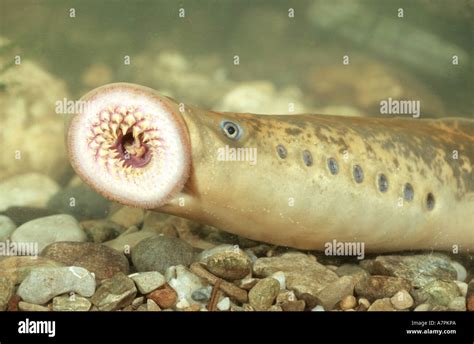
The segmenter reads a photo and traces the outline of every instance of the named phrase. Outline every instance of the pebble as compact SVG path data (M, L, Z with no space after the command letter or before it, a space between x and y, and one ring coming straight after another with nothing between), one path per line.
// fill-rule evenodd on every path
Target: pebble
M13 295L14 291L14 283L9 279L5 277L0 277L0 311L4 311L7 309L9 301Z
M48 208L63 214L70 214L80 221L95 219L101 219L106 217L109 209L109 201L83 183L78 186L67 187L58 191L54 196L53 195L47 204Z
M72 216L63 214L59 215L54 215L33 220L23 224L15 230L11 236L11 241L17 243L37 243L38 247L38 254L42 251L44 247L54 242L63 241L73 241L82 242L87 239L86 235L81 228L79 224Z
M396 294L399 291L403 289L408 290L412 289L409 281L402 278L397 277L385 276L371 276L358 282L355 286L355 291L358 296L367 298L368 300L372 302L377 299L389 298Z
M331 283L318 293L316 297L318 303L322 305L326 310L332 310L340 300L349 295L353 295L354 288L355 282L353 276L344 276Z
M123 254L104 245L96 243L84 242L56 242L45 247L41 254L41 256L60 262L68 266L80 266L95 274L96 279L99 280L110 278L120 271L125 274L129 274L129 264L127 259Z
M131 305L133 309L137 309L140 305L144 304L145 300L145 297L143 296L139 296L141 297L137 297L133 300Z
M424 303L425 304L421 304L416 307L415 307L414 311L416 312L421 311L430 311L432 307L430 304Z
M454 311L466 311L466 300L464 297L460 296L461 297L456 297L449 303L448 308L449 310Z
M126 206L122 206L122 207L112 214L109 218L109 220L126 228L130 227L134 225L139 225L143 222L145 211L140 208L135 208Z
M213 248L203 251L200 255L199 259L206 267L210 272L217 276L231 281L241 279L245 277L251 273L252 263L249 257L236 245L220 245Z
M147 311L161 311L161 309L156 302L151 299L147 299L146 308L147 306Z
M33 312L43 312L50 311L50 308L48 307L43 306L35 304L22 301L21 300L18 304L18 308L20 311Z
M52 267L48 268L37 268L31 271L29 275L23 280L18 289L17 294L26 302L37 304L44 304L50 300L55 296L66 293L73 292L86 297L90 297L94 294L96 283L94 276L90 272L83 268L79 267Z
M53 180L47 176L37 173L28 173L26 174L16 175L5 180L0 183L0 211L4 211L11 206L28 206L44 208L51 196L53 196L59 189L59 185Z
M0 242L7 240L16 228L16 226L14 222L8 217L3 215L0 215Z
M141 294L147 294L158 288L162 286L166 283L165 277L160 273L156 271L152 271L150 272L135 273L129 276L135 283L137 287Z
M113 311L131 305L136 295L137 291L134 282L123 273L120 272L115 274L112 278L104 280L92 297L91 301L100 311Z
M296 297L293 291L284 290L280 290L279 294L277 295L276 302L278 304L283 304L281 303L296 301Z
M282 290L286 289L286 279L285 275L282 271L278 271L271 275L272 278L276 279L279 283L280 285L280 289Z
M30 207L13 206L0 213L10 218L17 226L21 225L32 220L58 214L58 212L46 208Z
M457 297L461 295L458 286L452 281L446 281L436 280L429 283L422 288L414 291L413 295L417 304L424 303L428 303L434 306L441 306L448 307L452 300Z
M361 267L361 266L353 264L343 264L335 270L336 274L340 277L345 276L352 276L356 279L355 280L356 283L361 280L369 276L369 275L368 271Z
M374 275L385 275L403 278L410 281L414 287L419 288L435 280L455 280L457 277L457 273L452 264L449 258L443 256L433 255L415 255L411 256L378 256L374 261L370 272Z
M368 299L361 297L363 298L359 298L358 303L358 305L363 307L366 311L370 306L371 305L370 301Z
M0 277L6 277L10 279L15 285L21 283L28 275L33 269L45 267L62 267L65 265L47 258L31 256L11 256L0 259Z
M305 309L306 304L304 300L297 300L293 301L288 301L281 303L281 309L284 311L289 312L304 311Z
M243 289L245 290L249 290L260 280L257 278L248 277L248 278L243 279L238 282L238 286ZM285 281L286 283L286 279L285 277Z
M92 305L90 301L86 298L74 294L72 295L65 295L54 297L53 300L52 311L89 311Z
M166 284L160 288L155 290L149 294L148 293L147 298L151 299L159 305L162 309L166 309L171 308L176 304L178 296L175 290L172 288L167 284Z
M176 304L176 305L177 310L184 310L190 307L190 306L189 302L185 299L180 299Z
M175 230L174 227L171 231L163 230L164 224L165 222L170 216L166 214L152 211L147 211L144 215L143 223L141 231L149 231L153 232L157 234L161 234L169 236L177 236L176 228ZM173 227L172 225L168 227Z
M395 309L392 305L390 299L391 298L385 298L381 299L378 299L374 301L368 309L368 311L395 311Z
M81 222L81 225L88 238L88 242L89 241L96 243L101 243L115 239L118 236L125 231L125 227L108 220L89 220Z
M459 263L455 261L453 261L452 260L451 265L455 270L457 275L456 279L459 281L463 282L465 281L467 276L467 272L465 267Z
M245 303L248 302L248 296L247 291L243 289L238 287L234 284L221 279L207 271L200 263L196 262L191 265L190 270L195 274L214 286L214 285L219 284L219 288L224 292L230 297L236 300L241 303Z
M468 283L468 287L466 296L467 310L470 311L474 311L474 279L473 279Z
M402 310L408 309L413 306L414 302L414 301L411 295L405 290L401 290L396 293L396 294L392 296L390 300L395 309Z
M464 282L458 281L454 281L458 287L460 292L463 297L466 297L468 288L468 284Z
M129 255L133 251L137 244L146 239L157 236L155 233L151 232L140 231L130 232L128 230L116 238L112 240L104 242L103 244L127 255Z
M132 260L135 267L138 271L158 271L164 274L170 266L183 265L188 266L194 261L194 250L192 246L177 238L161 236L157 236L144 240L137 244L132 251Z
M276 298L280 290L280 285L278 281L271 277L267 277L259 281L250 291L248 295L250 305L258 311L264 311L268 309L272 305Z
M298 298L302 295L306 294L313 298L317 297L317 294L331 283L339 279L338 275L321 264L316 261L316 257L297 252L289 252L276 257L264 258L259 258L255 263L253 268L256 275L260 277L268 277L281 270L285 275L287 289L293 290Z
M342 299L339 304L340 309L343 310L354 309L357 305L357 299L352 295L348 295ZM367 310L370 305L370 303L368 307L367 305Z
M193 300L200 303L207 303L210 299L212 291L212 287L210 286L206 286L208 287L203 287L198 289L193 292L191 296L192 300Z
M314 309L313 307L311 311L322 312L320 311L325 311L324 307L320 305L315 306Z
M217 308L221 311L228 311L230 308L230 301L229 297L225 297L217 303Z
M192 296L195 291L203 288L208 285L199 277L190 271L185 266L177 265L169 268L165 275L166 280L171 287L176 291L178 295L178 299L185 299L191 304L195 303L195 302Z

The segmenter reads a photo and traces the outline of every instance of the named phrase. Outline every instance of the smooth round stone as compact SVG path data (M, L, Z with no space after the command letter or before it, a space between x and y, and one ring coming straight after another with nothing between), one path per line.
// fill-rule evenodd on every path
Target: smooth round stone
M45 207L50 197L56 193L59 189L58 184L53 180L47 176L37 173L28 173L11 177L5 180L0 183L0 211L4 211L11 206L22 206Z
M391 302L394 307L399 310L403 310L408 309L413 306L414 302L414 301L411 295L405 290L401 290L391 297Z
M280 285L278 281L273 278L269 277L261 280L252 288L248 294L249 301L250 305L258 311L264 311L269 309L272 305L278 295L280 289Z
M0 215L0 242L7 240L16 228L16 226L14 222L8 217L3 215Z
M82 242L86 240L86 235L81 228L79 224L71 215L54 215L33 220L26 223L17 228L11 235L11 241L17 243L34 243L38 245L38 254L48 245L54 242L61 241L75 241Z
M30 274L23 280L18 289L17 293L24 301L35 304L44 304L57 295L73 292L86 297L90 297L94 294L96 283L94 276L90 272L83 268L79 267L55 267L50 268L39 268L32 270Z
M228 311L230 308L230 301L229 297L226 297L224 298L218 302L217 307L220 311Z
M132 251L132 261L136 269L141 272L148 271L157 271L164 274L169 267L180 265L188 266L194 261L194 249L187 243L177 238L162 236L155 236L146 240L142 240L136 245Z
M41 254L41 256L55 260L69 266L80 266L95 274L95 277L99 280L110 278L120 271L125 274L129 274L129 264L125 255L113 249L101 244L86 242L56 242L45 247Z
M245 278L251 271L252 263L249 257L238 246L230 245L219 245L219 246L203 251L200 255L200 261L206 266L207 270L217 276L227 280L235 280Z
M349 295L345 297L340 301L339 305L342 310L346 310L355 308L357 304L357 302L356 298L352 295Z
M84 184L72 187L67 187L59 191L51 197L47 205L49 209L65 214L70 214L80 221L94 219L101 219L107 217L110 202L100 195Z

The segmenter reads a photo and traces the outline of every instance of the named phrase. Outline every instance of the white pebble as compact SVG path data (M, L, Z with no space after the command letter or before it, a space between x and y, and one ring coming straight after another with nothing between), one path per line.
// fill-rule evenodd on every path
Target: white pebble
M313 311L325 311L325 309L320 305L318 305L311 310Z
M468 288L468 284L464 282L459 281L455 280L457 281L454 281L457 285L460 292L463 297L466 297Z
M176 303L176 308L179 309L184 309L190 307L190 305L188 301L187 302L186 298L182 298L182 300L181 298L177 304Z
M464 282L467 276L467 272L464 266L459 263L455 261L452 261L451 263L452 267L456 270L457 274L457 280L463 282Z
M220 311L226 311L230 309L230 301L229 297L225 297L225 298L218 302L217 307Z
M277 271L270 276L275 279L279 282L280 286L281 291L282 290L286 289L286 279L285 274L281 271Z

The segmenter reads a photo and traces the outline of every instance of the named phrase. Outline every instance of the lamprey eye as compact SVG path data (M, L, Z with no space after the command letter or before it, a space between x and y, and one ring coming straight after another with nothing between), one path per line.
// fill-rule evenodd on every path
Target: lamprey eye
M243 131L242 129L237 123L229 121L224 121L221 123L221 127L228 138L234 140L238 140L241 136Z

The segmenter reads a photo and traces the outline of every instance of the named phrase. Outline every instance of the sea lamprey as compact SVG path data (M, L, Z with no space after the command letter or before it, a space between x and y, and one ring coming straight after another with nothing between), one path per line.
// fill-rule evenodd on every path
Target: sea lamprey
M363 243L366 251L390 251L412 249L474 250L474 121L463 119L368 118L318 115L260 115L206 111L190 106L183 106L151 89L136 85L120 83L107 85L91 91L81 99L89 104L85 111L75 115L68 124L67 144L72 165L81 178L98 192L112 200L128 205L177 215L255 240L303 249L325 250L325 244L335 241ZM230 158L230 152L248 152L238 158Z

